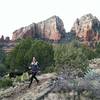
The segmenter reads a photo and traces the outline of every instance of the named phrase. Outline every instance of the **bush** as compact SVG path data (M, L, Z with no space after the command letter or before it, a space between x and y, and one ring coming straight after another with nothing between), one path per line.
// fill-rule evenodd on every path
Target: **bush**
M27 72L25 73L22 74L24 75L19 76L18 75L15 79L16 82L23 82L29 80L29 76Z
M95 50L94 50L91 48L87 47L83 45L81 45L81 47L79 48L81 48L83 53L85 54L83 55L86 55L88 59L89 60L93 59L97 57Z
M68 71L68 75L69 73L74 74L78 74L78 72L80 72L84 73L88 71L88 59L86 55L84 53L80 47L75 46L71 43L72 44L68 43L70 44L64 44L56 46L55 50L54 57L56 68L57 70L61 72L62 70L65 71L66 74Z
M4 62L5 58L5 53L0 46L0 63Z
M0 82L0 88L5 88L11 86L12 86L13 82L12 80L8 78L3 78L5 79L1 79Z
M27 60L26 59L27 63L29 59L29 62L31 62L33 56L35 56L39 63L40 67L42 71L45 71L45 68L51 66L54 62L54 53L52 45L46 42L40 40L37 40L33 41L32 47L30 49L26 54L26 57L25 57Z
M21 82L22 80L21 81L21 76L16 76L15 81L16 82Z
M100 42L98 43L97 44L95 49L97 50L95 50L96 54L96 58L100 58Z
M9 68L13 70L14 69L18 69L23 71L24 69L25 71L25 68L27 65L24 59L26 58L24 58L26 53L30 48L32 43L31 42L32 40L28 38L29 39L25 39L19 42L17 45L9 55L7 55L6 60L5 62L8 67L11 67Z
M5 75L6 74L7 70L6 66L4 64L0 64L0 75L1 77Z
M21 75L21 80L24 81L29 80L29 76L27 72L25 73L23 73L22 77Z
M94 69L90 69L90 70L84 77L85 79L92 80L98 80L100 78L100 74L96 73Z
M30 38L26 38L28 39L24 39L21 41L19 43L14 49L7 57L5 62L8 67L9 68L13 70L16 69L20 69L18 70L23 71L27 69L27 68L30 64L32 60L32 57L35 56L39 63L41 70L44 71L46 67L51 66L54 62L54 58L53 60L54 56L54 53L52 45L44 41L40 40L34 40Z

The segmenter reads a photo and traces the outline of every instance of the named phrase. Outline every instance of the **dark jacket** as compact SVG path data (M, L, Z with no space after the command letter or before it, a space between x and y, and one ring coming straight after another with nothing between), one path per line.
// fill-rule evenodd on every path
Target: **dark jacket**
M32 73L38 72L39 70L40 69L38 64L31 64Z

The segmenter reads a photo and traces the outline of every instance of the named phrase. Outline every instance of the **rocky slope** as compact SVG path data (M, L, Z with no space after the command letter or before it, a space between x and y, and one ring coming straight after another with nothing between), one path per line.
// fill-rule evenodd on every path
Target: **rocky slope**
M31 25L24 27L21 28L13 32L12 40L22 39L23 38L27 37L38 38L45 39L49 40L58 41L64 36L65 32L64 26L62 20L57 16L52 16L52 17L44 21L37 23L32 23Z
M0 90L0 100L70 100L68 99L73 100L74 96L76 99L74 100L91 100L91 94L95 99L96 100L100 100L100 72L98 77L97 74L93 73L93 76L92 73L89 73L89 77L87 74L85 77L86 78L79 78L72 80L74 79L69 80L69 79L66 80L64 76L58 76L54 73L49 73L47 74L43 74L40 76L38 76L39 81L40 79L40 84L39 82L38 86L34 80L31 88L28 88L28 86L29 82L25 81L27 82L17 84L15 87L11 87L7 89L4 89ZM79 96L77 92L77 90L80 94L80 98ZM75 81L75 85L74 83Z
M71 30L71 32L72 32L76 33L76 37L77 37L82 41L90 41L88 42L93 41L99 41L100 39L100 22L96 17L91 14L86 14L88 15L83 16L79 19L80 18L77 18Z
M11 87L7 89L1 89L0 92L0 100L73 100L74 96L75 98L75 100L100 100L100 59L94 59L90 61L90 67L94 69L94 71L93 72L89 72L88 75L85 76L85 78L77 78L73 80L74 79L69 80L69 79L64 78L64 76L58 76L54 73L41 74L38 78L40 81L41 82L37 85L35 81L34 80L32 86L29 90L29 88L27 88L29 83L30 82L26 81L22 83L18 83L13 87ZM80 95L80 98L78 95L77 91L79 91Z
M35 81L33 83L31 87L32 88L28 88L29 81L28 83L26 82L18 84L14 87L11 87L7 89L3 90L0 91L0 100L42 100L44 97L46 95L52 91L53 87L50 83L51 83L51 80L55 78L55 73L50 73L46 74L42 74L41 76L38 76L38 77L40 81L41 82L37 85ZM50 100L52 100L51 98Z

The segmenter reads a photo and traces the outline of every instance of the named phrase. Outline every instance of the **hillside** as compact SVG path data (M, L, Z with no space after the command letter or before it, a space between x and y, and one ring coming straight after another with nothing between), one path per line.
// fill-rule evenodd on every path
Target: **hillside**
M20 83L16 83L16 86L8 88L9 89L4 89L0 90L0 100L68 100L69 98L73 100L74 96L76 99L74 100L90 100L92 99L90 98L95 98L95 100L99 100L100 98L100 72L100 66L96 67L96 71L97 74L93 73L89 73L85 76L85 80L84 78L78 78L73 81L78 82L74 87L73 82L72 84L71 80L68 80L64 79L64 76L59 76L54 73L49 73L38 76L38 78L40 81L41 82L37 85L35 81L33 81L31 88L28 88L28 86L29 82L27 81ZM100 59L95 59L90 61L90 67L94 69L95 69L95 68L93 67L95 62L95 65L98 65ZM80 95L77 94L77 91L81 92L80 93ZM93 93L93 97L91 95L91 93ZM98 75L99 73L99 76L94 76L97 75ZM97 70L98 68L99 72Z
M32 88L28 88L28 86L29 82L21 83L15 86L16 87L11 87L5 90L1 91L0 92L0 100L30 100L28 99L33 100L41 100L46 95L50 92L51 92L53 87L50 83L53 78L54 80L55 74L53 73L47 73L49 74L44 74L40 76L38 76L38 77L40 81L41 82L37 85L35 81L33 83L31 87Z

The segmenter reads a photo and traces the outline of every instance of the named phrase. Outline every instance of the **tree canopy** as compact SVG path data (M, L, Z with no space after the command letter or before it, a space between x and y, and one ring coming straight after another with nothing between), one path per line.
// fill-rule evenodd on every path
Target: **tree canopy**
M54 56L53 48L51 44L48 43L41 40L34 40L30 38L26 38L28 39L24 39L18 43L11 53L7 56L6 61L7 66L11 69L19 69L24 71L30 64L32 60L32 57L35 56L38 61L40 66L42 70L45 70L46 67L52 65Z

